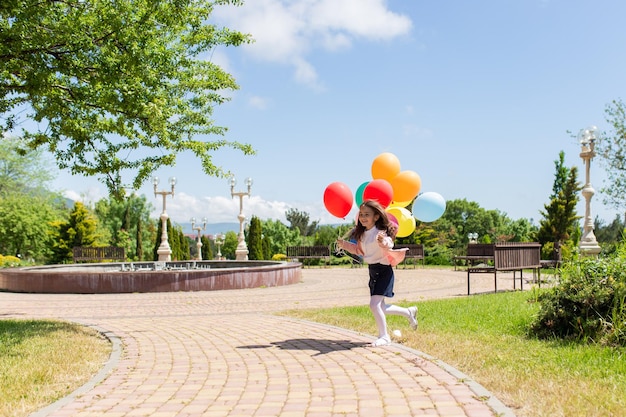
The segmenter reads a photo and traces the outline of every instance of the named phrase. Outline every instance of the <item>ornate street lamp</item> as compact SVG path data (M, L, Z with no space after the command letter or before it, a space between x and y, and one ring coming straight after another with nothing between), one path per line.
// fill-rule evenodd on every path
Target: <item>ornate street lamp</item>
M201 237L201 231L206 229L207 219L205 216L202 220L203 224L202 226L195 226L196 220L195 218L191 218L190 223L191 221L191 226L192 230L197 231L197 244L196 242L197 250L197 260L202 260L202 254L201 250L202 246Z
M238 218L240 224L240 228L238 236L238 245L236 251L236 260L248 260L248 251L247 246L245 241L244 230L244 226L243 226L245 218L243 214L243 196L250 196L251 192L251 186L253 182L252 178L248 177L245 181L247 188L247 192L235 192L234 187L236 186L237 182L234 176L231 176L229 181L231 190L231 195L233 199L236 196L238 196L240 200L240 210Z
M582 194L585 199L585 212L583 232L579 246L581 253L588 256L595 256L599 253L601 249L595 237L593 227L594 227L591 212L591 198L596 193L590 182L590 165L591 161L596 154L594 149L595 145L597 127L592 126L581 130L578 135L582 148L580 155L585 164L585 184L582 190Z
M477 243L478 235L478 234L474 232L475 233L468 233L468 237L469 243Z
M222 246L225 240L225 236L223 233L219 233L213 237L214 242L217 247L217 260L222 260L221 247Z
M171 254L172 252L168 242L167 223L168 216L166 210L166 196L171 194L173 199L175 186L177 181L175 177L170 177L168 181L171 187L171 191L156 191L160 180L155 176L152 180L154 188L155 198L158 194L163 196L163 210L160 216L162 223L162 228L161 243L157 251L158 257L158 261L171 261Z

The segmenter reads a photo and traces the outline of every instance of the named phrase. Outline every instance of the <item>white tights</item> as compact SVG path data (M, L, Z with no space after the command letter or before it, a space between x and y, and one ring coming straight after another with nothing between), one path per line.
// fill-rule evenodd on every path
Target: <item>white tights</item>
M386 315L400 315L410 319L410 312L408 308L385 304L384 300L384 296L378 295L372 295L370 299L370 310L372 311L377 327L379 335L377 336L380 338L384 337L388 339L389 337L387 328Z

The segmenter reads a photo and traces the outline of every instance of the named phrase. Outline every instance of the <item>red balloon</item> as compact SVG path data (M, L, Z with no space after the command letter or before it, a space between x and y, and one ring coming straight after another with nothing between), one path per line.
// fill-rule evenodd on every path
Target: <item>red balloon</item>
M347 185L340 182L333 182L327 186L324 192L324 204L327 210L333 215L340 218L345 218L352 208L353 202L353 194Z
M393 198L393 188L389 182L383 179L375 179L370 182L365 188L363 192L363 201L370 200L376 200L385 208L390 204Z

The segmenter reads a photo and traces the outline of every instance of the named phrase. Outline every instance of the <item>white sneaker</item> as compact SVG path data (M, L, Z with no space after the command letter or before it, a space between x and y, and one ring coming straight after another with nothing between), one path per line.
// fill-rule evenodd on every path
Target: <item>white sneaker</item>
M417 317L417 312L418 308L416 306L412 306L408 308L410 315L409 320L411 328L414 330L416 329L418 324Z
M384 337L380 337L373 342L372 342L371 346L374 347L385 346L391 344L391 340L390 340L389 336L382 336Z

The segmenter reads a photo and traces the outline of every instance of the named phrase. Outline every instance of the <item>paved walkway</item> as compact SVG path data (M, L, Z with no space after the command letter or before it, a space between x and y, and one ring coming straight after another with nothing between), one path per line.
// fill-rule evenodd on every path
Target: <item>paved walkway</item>
M35 413L32 417L99 416L149 416L154 417L187 416L295 417L338 416L401 417L423 415L446 416L513 416L513 412L469 377L424 353L396 344L375 349L368 346L375 337L334 327L272 315L279 310L368 304L367 269L308 268L303 270L303 283L288 286L229 291L93 295L0 293L0 317L56 318L78 322L98 328L113 341L113 352L110 360L93 380L67 397ZM396 301L461 296L466 294L466 273L422 268L396 271ZM478 274L472 281L472 292L493 291L493 275ZM512 288L512 279L499 274L498 289Z

